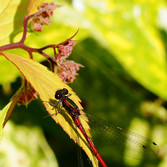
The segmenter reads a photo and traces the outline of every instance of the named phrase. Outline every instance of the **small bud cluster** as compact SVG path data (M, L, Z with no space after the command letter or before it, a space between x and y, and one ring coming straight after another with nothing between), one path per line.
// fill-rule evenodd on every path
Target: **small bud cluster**
M37 99L37 94L35 90L29 85L30 86L26 86L19 95L17 104L20 105L27 105L33 100Z
M72 52L72 50L75 44L73 40L71 39L68 40L64 43L66 44L62 44L58 45L58 47L57 48L59 53L55 55L55 61L60 63L69 56Z
M38 7L39 12L34 16L36 17L33 17L31 24L31 26L32 30L36 31L41 32L43 29L42 25L49 25L51 21L50 20L50 16L54 15L53 14L54 9L61 6L57 5L56 5L53 3L47 4L49 3L43 3L42 5Z
M71 39L70 39L68 40L63 43L59 45L58 44L57 51L58 49L58 54L55 55L55 60L58 64L58 71L57 71L60 78L62 78L63 82L67 83L69 83L67 82L72 83L75 78L76 74L77 76L77 72L79 69L79 67L83 67L83 66L79 64L74 62L75 61L66 60L66 58L68 58L71 53L73 48L75 44L73 40Z
M76 79L75 77L77 74L78 69L79 71L79 67L84 67L80 64L76 63L74 61L66 60L65 60L61 63L59 63L58 68L58 74L61 79L62 77L63 82L68 83L72 83L74 79Z

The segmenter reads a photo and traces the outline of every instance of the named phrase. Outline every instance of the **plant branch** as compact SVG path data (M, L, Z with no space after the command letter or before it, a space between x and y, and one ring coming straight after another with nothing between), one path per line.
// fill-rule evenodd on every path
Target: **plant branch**
M29 19L35 16L34 15L34 14L28 16L27 15L24 17L23 24L23 29L24 27L23 31L23 35L21 41L20 39L20 43L24 43L25 39L26 39L27 31L27 24Z

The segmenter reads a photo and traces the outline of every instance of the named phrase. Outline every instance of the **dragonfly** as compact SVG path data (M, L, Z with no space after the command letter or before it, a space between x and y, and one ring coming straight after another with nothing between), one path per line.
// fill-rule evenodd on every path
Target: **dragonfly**
M132 156L136 156L136 159L140 159L143 152L144 151L149 154L157 154L159 150L159 148L157 144L151 140L134 132L121 128L122 127L112 125L107 123L103 120L99 118L93 116L89 114L86 114L97 127L99 129L97 130L101 129L106 132L104 133L103 134L103 138L110 142L113 142L113 146L114 145L120 148L127 142L127 147L129 151ZM72 94L69 94L68 90L66 88L62 88L64 89L57 90L55 94L55 98L59 101L55 104L51 102L45 101L43 102L48 102L51 106L56 107L58 106L58 112L50 115L49 116L57 115L60 111L61 110L61 106L65 108L65 109L69 114L74 122L76 126L81 132L89 144L94 154L102 166L103 167L107 167L106 163L105 162L93 143L93 142L86 133L84 128L81 123L79 117L81 115L79 107L77 106L73 100L69 98Z
M55 92L55 97L58 101L57 104L51 103L53 102L48 102L50 105L55 107L58 106L58 112L50 115L48 116L58 115L56 114L60 113L61 107L61 102L62 104L62 105L69 114L73 120L77 128L79 128L79 129L89 144L94 154L100 163L101 163L102 167L107 167L107 166L103 159L97 150L92 141L86 133L84 128L81 123L79 119L80 114L81 115L79 107L74 103L75 102L68 97L72 95L73 94L69 94L67 89L65 88L59 90Z

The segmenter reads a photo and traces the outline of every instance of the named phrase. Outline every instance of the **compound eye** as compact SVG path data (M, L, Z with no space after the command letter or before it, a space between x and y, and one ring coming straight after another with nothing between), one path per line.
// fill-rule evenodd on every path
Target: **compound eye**
M63 88L64 93L65 95L68 94L68 90L65 88Z
M60 99L60 94L58 93L56 93L55 96L56 99Z

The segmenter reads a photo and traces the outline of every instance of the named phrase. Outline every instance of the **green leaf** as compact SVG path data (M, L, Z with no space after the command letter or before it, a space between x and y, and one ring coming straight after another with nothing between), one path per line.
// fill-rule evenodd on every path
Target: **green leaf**
M51 72L44 66L36 62L31 59L18 55L10 53L3 52L2 54L11 62L16 66L31 85L36 91L39 95L42 101L46 101L55 100L55 92L60 89L64 88L68 89L69 93L72 94L70 97L77 105L81 111L82 109L83 109L81 105L80 106L80 101L79 97L75 94L69 86L62 82L62 80L55 74ZM92 152L86 140L78 128L76 134L76 126L70 115L68 114L66 110L62 109L61 113L57 115L53 115L52 117L63 129L69 136L83 148L88 156L92 162L94 166L98 166L98 162L95 156ZM89 126L87 122L88 121L82 110L81 113L80 118L80 119L83 126L86 132L90 138ZM53 111L53 106L45 102L43 102L49 114L53 114L57 112L57 108L56 107Z
M0 67L1 65L0 76L1 76L0 79L0 84L7 84L15 81L18 76L20 76L20 74L16 67L8 61L6 61L6 59L2 56L0 56Z
M162 98L167 100L167 92L163 90L165 90L167 86L166 77L166 54L163 42L159 34L156 23L159 11L164 1L155 1L153 4L152 1L147 1L147 3L143 3L143 1L139 1L138 3L130 1L122 2L124 1L116 1L112 2L108 0L104 2L100 2L95 5L92 3L87 1L87 10L85 13L88 17L92 25L92 32L95 38L110 51L121 64L128 72L136 80L145 87Z
M38 6L45 2L50 2L50 0L41 0L39 1L35 0L31 0L29 8L28 9L29 1L30 0L23 0L25 1L17 0L4 0L6 1L0 0L0 46L3 45L11 43L13 43L13 41L17 41L18 42L21 38L22 33L23 17L27 14L27 10L29 13L33 13L36 10ZM0 74L1 78L0 79L0 84L4 84L14 82L19 75L20 77L20 75L17 69L10 63L5 60L4 59L4 58L0 56L0 63L1 67ZM16 49L18 50L11 50L11 51L19 53L21 52L22 53L22 50L20 49L21 50ZM26 52L24 51L23 51L24 54Z
M29 2L28 0L24 1L18 0L0 0L0 46L3 45L10 43L13 41L14 35L15 35L21 30L23 18L27 11L27 7Z
M0 111L0 139L1 141L2 133L3 126L7 112L11 104L11 102L9 103L1 110Z
M43 3L49 2L48 3L53 1L49 0L30 0L29 8L28 11L28 15L32 14L37 11L37 7L41 5Z
M22 31L23 19L26 14L27 14L28 10L29 9L29 13L33 13L33 12L38 9L36 8L40 5L45 2L51 1L49 0L41 0L39 1L35 0L31 0L31 3L27 0L21 1L23 0L0 0L0 46L11 43L14 41L17 41L21 39ZM29 4L30 3L30 7L28 8Z
M49 146L42 131L40 127L28 127L21 125L16 125L12 122L10 120L7 125L3 134L3 138L0 147L0 166L3 167L10 167L15 166L20 167L18 166L31 167L58 167L58 163L55 156L53 152Z
M166 55L164 46L162 41L157 30L156 24L156 19L158 16L158 11L160 7L162 1L157 1L153 4L151 0L144 4L140 1L138 4L130 2L128 3L117 2L114 8L112 13L108 14L113 5L108 0L108 5L106 5L106 11L104 14L99 11L92 6L89 7L93 10L89 11L90 18L92 18L92 22L97 29L99 34L104 38L101 41L110 52L113 53L115 57L128 72L132 76L141 84L148 89L162 98L167 99L167 92L163 90L165 90L167 85L166 78ZM93 8L97 13L97 17L94 17ZM98 18L98 24L94 21ZM120 5L120 9L117 8L117 5Z

